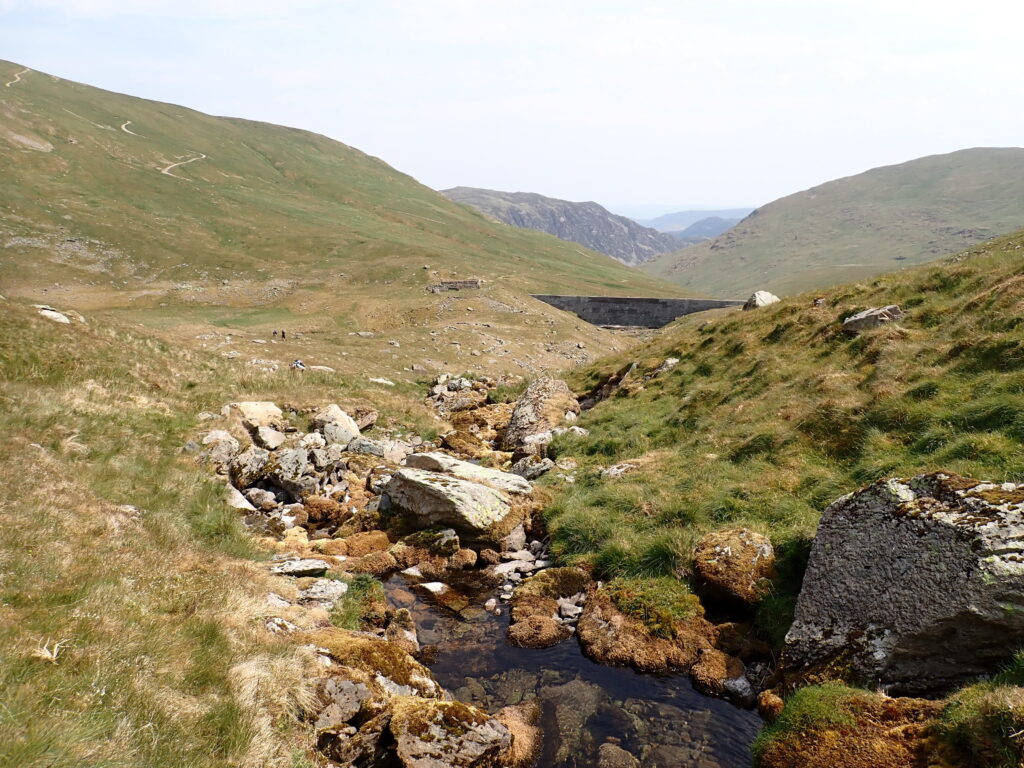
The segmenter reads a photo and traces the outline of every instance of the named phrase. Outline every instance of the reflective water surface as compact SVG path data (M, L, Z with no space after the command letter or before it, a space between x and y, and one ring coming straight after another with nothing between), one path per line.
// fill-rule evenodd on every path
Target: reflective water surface
M502 606L502 616L489 615L481 606L495 591L474 589L473 584L454 584L468 599L469 605L458 613L433 603L398 574L385 584L390 605L408 608L415 619L421 644L431 647L425 660L439 681L459 699L492 711L535 697L540 699L545 743L538 765L542 768L583 768L597 765L597 748L609 740L636 756L646 768L747 768L751 765L750 746L762 723L757 714L695 692L685 675L652 675L595 664L584 657L573 637L552 648L537 650L515 648L506 642L507 606Z

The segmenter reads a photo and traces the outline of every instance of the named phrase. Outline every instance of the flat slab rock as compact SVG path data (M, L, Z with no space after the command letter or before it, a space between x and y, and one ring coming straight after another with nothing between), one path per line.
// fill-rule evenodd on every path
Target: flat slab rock
M441 525L450 526L460 532L482 533L494 524L504 519L511 509L509 498L499 491L481 484L433 472L411 468L402 468L395 473L385 490L393 505L413 515L426 525Z
M405 458L406 466L437 472L448 473L463 479L487 484L510 493L529 494L532 490L532 484L519 475L484 467L465 461L460 460L441 452L414 453Z
M1024 485L984 483L938 473L906 479L884 479L834 502L823 512L796 609L795 620L786 639L783 667L791 672L815 671L837 661L857 684L883 687L896 695L939 694L968 680L997 671L1024 642Z

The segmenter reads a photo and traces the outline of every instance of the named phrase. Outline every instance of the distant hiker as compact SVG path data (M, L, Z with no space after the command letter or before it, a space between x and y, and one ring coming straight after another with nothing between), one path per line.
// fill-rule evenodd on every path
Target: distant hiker
M279 331L275 330L273 332L273 337L277 338L276 337L278 336L278 332Z
M306 366L300 359L296 359L290 366L292 369L299 370L306 370Z
M283 341L286 337L286 332L283 330L281 330L281 337Z

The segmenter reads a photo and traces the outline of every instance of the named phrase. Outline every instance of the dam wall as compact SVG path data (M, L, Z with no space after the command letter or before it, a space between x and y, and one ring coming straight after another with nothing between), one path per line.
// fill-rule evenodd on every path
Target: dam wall
M659 328L684 315L718 308L743 305L743 300L641 298L623 297L559 295L539 294L531 296L559 309L573 313L588 323L600 326L619 326Z

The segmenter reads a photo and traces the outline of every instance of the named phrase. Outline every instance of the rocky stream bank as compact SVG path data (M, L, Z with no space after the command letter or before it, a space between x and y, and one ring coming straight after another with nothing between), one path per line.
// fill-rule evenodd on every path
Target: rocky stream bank
M453 429L436 440L389 435L371 410L347 412L337 405L286 412L271 402L240 402L201 417L215 427L189 448L224 478L230 501L271 556L268 567L282 578L281 593L268 595L266 628L306 646L319 658L318 709L310 718L320 756L335 765L430 767L439 766L747 766L762 719L779 716L783 696L810 682L835 679L919 694L987 673L1006 655L1006 642L1024 639L1024 629L1005 606L1020 594L1021 537L1017 528L1022 499L1016 486L983 484L943 475L881 483L838 501L826 510L781 662L748 622L752 606L772 589L774 554L769 538L744 528L726 528L704 536L695 548L691 581L700 596L662 583L656 596L615 581L604 583L587 569L553 562L541 513L547 496L533 481L551 471L571 482L574 466L547 458L546 447L557 433L573 429L581 403L561 380L538 378L512 403L489 397L505 382L439 376L428 398ZM961 635L943 659L924 662L930 647L952 633ZM762 756L766 765L813 765L784 750ZM589 408L616 389L611 379L582 401ZM337 627L340 609L356 605L354 625ZM971 647L983 651L975 666L957 667ZM894 545L903 554L887 568L877 564ZM934 706L921 704L910 721L933 716ZM648 375L657 376L675 363L669 359ZM383 583L382 592L367 588L368 579ZM949 559L960 564L950 578Z

